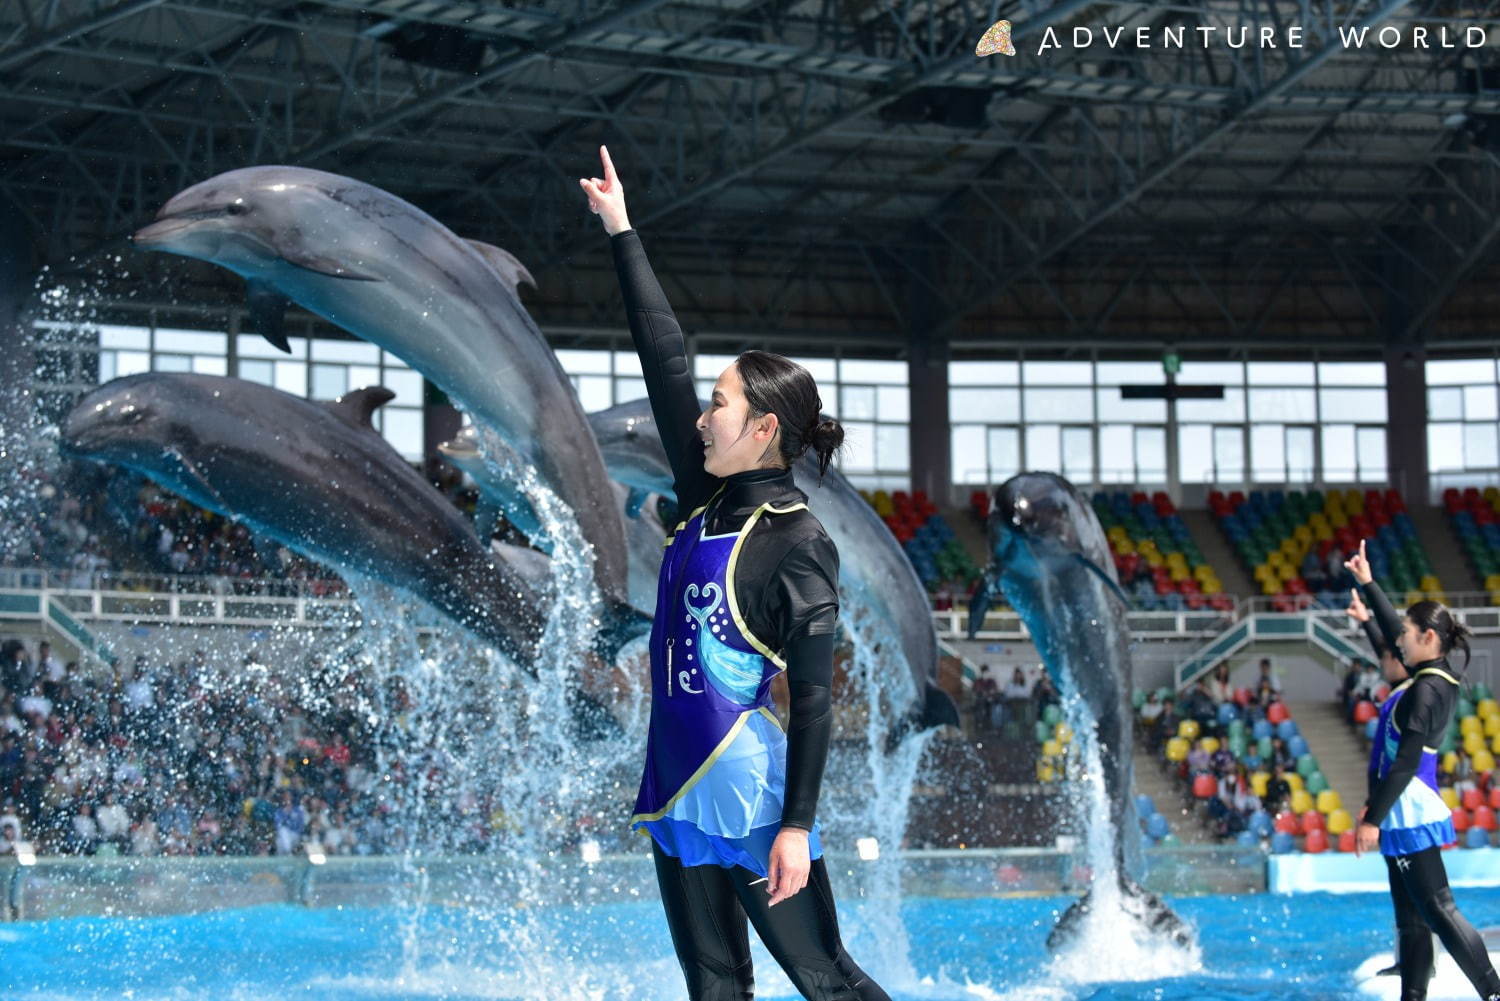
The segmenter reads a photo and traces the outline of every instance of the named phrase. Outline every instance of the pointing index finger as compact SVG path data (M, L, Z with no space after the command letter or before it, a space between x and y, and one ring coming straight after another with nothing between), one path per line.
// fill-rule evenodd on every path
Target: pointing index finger
M605 182L612 185L616 179L616 173L609 153L606 146L601 146L601 156L605 172Z

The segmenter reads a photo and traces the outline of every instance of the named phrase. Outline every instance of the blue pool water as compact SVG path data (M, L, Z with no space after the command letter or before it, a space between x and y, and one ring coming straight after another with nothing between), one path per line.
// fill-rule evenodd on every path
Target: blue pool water
M684 996L656 901L640 900L585 909L517 909L487 918L454 908L313 910L281 905L170 918L81 918L0 925L0 999L20 1001L314 999L318 1001L414 1001L535 998L666 1001ZM883 930L871 904L848 904L845 923L852 953L901 1001L978 998L1023 1001L1258 1001L1262 999L1352 999L1372 997L1354 984L1355 971L1374 954L1390 948L1391 911L1385 894L1199 897L1173 901L1177 911L1199 928L1202 966L1171 976L1170 961L1155 971L1113 952L1108 942L1095 942L1082 954L1057 964L1046 956L1042 944L1065 899L908 899L900 910L907 943L898 931ZM1480 927L1500 925L1500 890L1460 890L1459 904ZM783 998L796 996L757 944L758 997ZM1472 997L1437 989L1432 997Z

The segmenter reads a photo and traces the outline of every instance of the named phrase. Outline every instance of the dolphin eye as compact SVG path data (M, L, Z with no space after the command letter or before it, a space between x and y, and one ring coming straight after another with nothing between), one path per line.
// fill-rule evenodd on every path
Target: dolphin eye
M249 210L249 207L244 204L240 200L227 205L226 210L227 214L233 216L245 215Z

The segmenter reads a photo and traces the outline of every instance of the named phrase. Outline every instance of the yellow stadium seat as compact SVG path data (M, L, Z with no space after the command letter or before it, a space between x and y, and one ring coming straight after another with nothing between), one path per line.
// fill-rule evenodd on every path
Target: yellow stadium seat
M1283 582L1291 581L1299 576L1298 568L1289 564L1279 568L1278 575Z
M1279 583L1273 579L1263 581L1261 589L1264 596L1271 596L1279 594L1281 589Z
M1174 582L1182 582L1190 579L1189 575L1186 569L1180 566L1172 568L1169 572L1170 579Z
M1334 534L1331 528L1325 524L1314 529L1315 538L1318 542L1329 541L1334 538Z
M1445 591L1441 589L1426 592L1426 598L1445 605L1450 603Z
M1250 778L1253 793L1258 797L1264 797L1267 795L1270 773L1263 771L1258 771L1251 774Z
M1462 745L1463 748L1472 758L1482 751L1488 752L1488 744L1481 733L1474 733L1463 736Z
M1293 534L1293 538L1301 545L1310 545L1313 539L1312 529L1306 524L1301 524L1296 527Z
M1200 742L1200 746L1205 753L1212 754L1219 750L1221 745L1219 739L1211 736L1202 738Z
M1476 714L1482 717L1500 715L1500 702L1492 698L1486 698L1477 702L1475 708Z
M1440 590L1441 586L1436 575L1427 574L1422 576L1419 581L1419 587L1424 591L1435 591Z
M1500 606L1500 589L1490 589L1489 594L1490 604L1493 606Z
M1496 754L1500 754L1500 736L1492 738L1490 747L1492 752Z
M1065 722L1058 722L1054 727L1054 739L1063 745L1070 743L1074 735L1070 726Z
M1489 772L1494 770L1496 765L1496 760L1494 754L1487 748L1477 752L1472 755L1472 764L1475 771L1479 773Z
M1456 751L1449 751L1443 755L1441 762L1441 770L1447 773L1451 774L1455 771L1458 761L1458 757Z
M1490 715L1484 718L1483 724L1484 736L1491 738L1500 736L1500 716Z
M1294 791L1304 790L1305 786L1304 781L1301 775L1295 772L1288 771L1284 774L1284 778L1287 782L1290 789Z
M1485 589L1491 591L1500 590L1500 574L1490 574L1485 578L1484 585Z
M1340 808L1329 812L1326 824L1327 832L1331 835L1339 835L1353 829L1353 820L1348 810Z
M1200 736L1201 730L1199 723L1195 720L1189 719L1180 721L1177 735L1190 741L1195 740Z
M1426 599L1425 596L1421 590L1408 590L1404 596L1404 604L1408 607Z
M1335 530L1344 528L1348 526L1348 517L1341 511L1332 511L1329 516L1329 524L1331 528Z
M1500 501L1500 489L1492 485L1484 488L1482 495L1486 501L1492 505Z
M1444 803L1451 809L1456 809L1460 806L1461 802L1459 795L1453 787L1449 786L1439 788L1439 794Z
M1316 801L1316 809L1320 812L1326 814L1342 808L1342 803L1340 795L1335 789L1325 789L1317 794Z
M1135 545L1128 540L1116 543L1113 547L1118 554L1123 555L1132 555L1136 553Z
M1181 737L1174 737L1167 742L1166 749L1166 756L1167 760L1175 763L1184 761L1189 753L1190 745L1188 739Z
M1344 508L1351 514L1356 514L1363 513L1364 509L1364 501L1363 494L1353 488L1347 488L1344 493Z
M1049 739L1042 744L1042 752L1045 757L1058 757L1062 752L1062 746L1056 739Z
M1483 724L1480 718L1476 715L1462 718L1459 722L1459 730L1460 734L1467 737L1472 734L1483 734Z
M1320 512L1311 515L1309 519L1308 524L1316 536L1317 531L1321 529L1325 530L1330 527L1326 515Z
M1038 782L1044 784L1051 783L1054 778L1054 770L1052 765L1044 761L1038 761L1036 772Z
M1290 801L1290 807L1293 813L1301 814L1314 809L1314 798L1304 789L1298 789L1291 794Z
M1285 566L1287 561L1285 556L1279 551L1273 551L1267 555L1267 564L1273 568L1279 568Z
M1193 567L1193 572L1194 578L1200 581L1214 577L1215 573L1211 566L1207 564L1198 564Z
M1253 578L1258 582L1275 579L1275 572L1269 564L1262 563L1255 566L1252 573Z

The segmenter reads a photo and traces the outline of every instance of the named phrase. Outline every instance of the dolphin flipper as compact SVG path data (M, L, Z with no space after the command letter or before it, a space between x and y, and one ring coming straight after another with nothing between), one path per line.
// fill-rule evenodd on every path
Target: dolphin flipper
M961 725L958 709L951 696L932 681L928 681L924 693L924 706L922 720L924 727L932 727L948 725L957 727Z
M606 599L601 623L594 639L594 651L612 665L621 648L633 639L650 632L653 618L622 602L614 602Z
M502 512L500 506L493 501L487 494L480 493L475 505L474 520L474 529L477 537L484 543L488 544L494 535Z
M285 333L285 314L292 304L291 300L268 283L250 280L247 284L247 304L250 328L284 353L290 353L290 345Z
M992 563L983 572L969 603L969 618L966 636L971 640L975 638L996 596L1000 589L997 570Z

